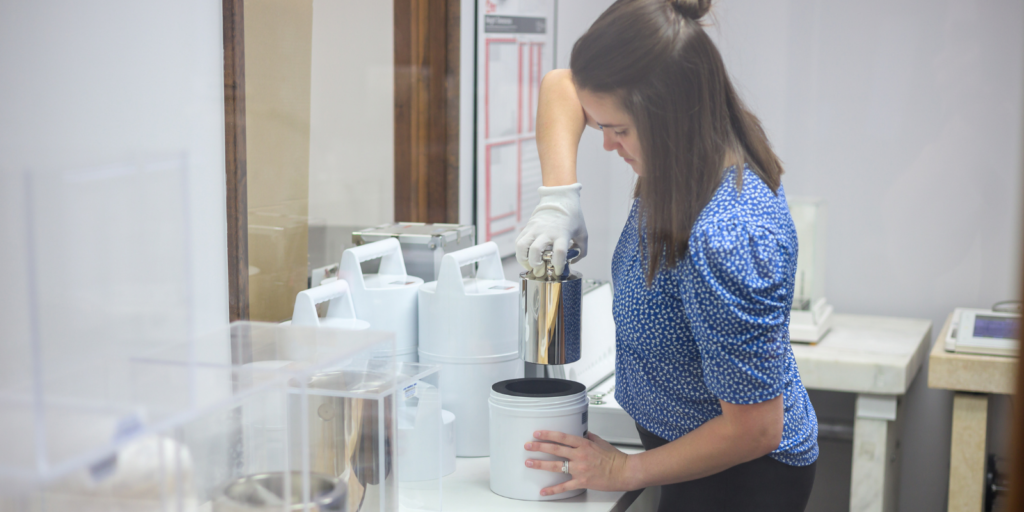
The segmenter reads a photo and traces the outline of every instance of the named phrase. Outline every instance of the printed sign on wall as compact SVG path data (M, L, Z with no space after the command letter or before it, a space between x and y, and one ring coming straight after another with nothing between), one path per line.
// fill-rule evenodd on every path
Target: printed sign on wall
M496 241L503 257L515 254L514 240L539 201L537 190L542 183L540 166L535 137L536 112L541 79L554 65L555 0L479 0L477 12L477 114L476 149L477 217L478 241Z

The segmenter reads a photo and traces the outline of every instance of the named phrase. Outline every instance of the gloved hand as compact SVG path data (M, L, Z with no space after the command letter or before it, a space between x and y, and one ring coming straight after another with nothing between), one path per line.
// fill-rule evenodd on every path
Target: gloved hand
M553 252L552 262L558 275L563 271L570 242L581 251L573 262L583 258L587 253L588 236L580 205L580 191L583 185L577 183L570 185L539 188L540 202L533 212L526 226L516 239L516 256L519 263L539 277L543 275L545 271L541 253L550 247Z

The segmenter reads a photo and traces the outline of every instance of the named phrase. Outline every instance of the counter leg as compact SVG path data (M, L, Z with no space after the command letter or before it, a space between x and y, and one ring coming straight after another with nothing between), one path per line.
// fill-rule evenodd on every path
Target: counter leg
M982 512L983 502L988 396L984 395L956 392L954 396L949 479L948 510L952 512Z
M901 402L897 396L861 394L857 395L854 433L851 483L850 512L889 512L897 510L900 458L899 453L900 446L899 437L902 417L899 413Z

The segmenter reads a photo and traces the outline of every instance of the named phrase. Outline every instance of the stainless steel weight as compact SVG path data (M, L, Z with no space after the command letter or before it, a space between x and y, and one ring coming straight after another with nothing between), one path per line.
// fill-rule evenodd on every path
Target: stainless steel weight
M304 501L303 476L301 471L275 472L245 476L227 485L215 501L212 508L214 512L264 512L297 511L308 510ZM310 472L308 511L314 512L345 512L349 510L346 499L346 488L335 478L320 473Z
M393 377L371 371L342 369L314 375L308 383L306 426L308 434L308 458L310 470L340 479L342 486L347 487L348 509L352 511L363 510L364 495L384 492L387 496L387 510L397 510L397 489L393 472L395 445L394 401L392 394L375 399L356 398L361 394L381 393L392 385ZM303 457L303 446L292 443L292 456L295 464L301 464ZM291 410L301 411L301 403L295 403ZM304 400L301 395L293 395L296 401ZM301 428L299 423L293 423L293 429Z
M556 275L550 250L544 252L542 257L546 267L545 275L538 277L531 271L521 273L519 320L519 354L523 360L530 363L546 365L563 365L578 361L581 356L581 314L582 274L570 270L568 261L580 254L577 249L572 249L567 256L567 260L563 273Z

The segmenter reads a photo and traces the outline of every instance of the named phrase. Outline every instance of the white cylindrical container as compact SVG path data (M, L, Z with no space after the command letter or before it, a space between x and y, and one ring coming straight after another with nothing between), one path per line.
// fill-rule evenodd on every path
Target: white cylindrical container
M394 356L397 361L417 362L418 316L418 289L423 283L423 279L407 275L400 244L396 239L388 239L344 250L339 271L340 278L346 281L350 289L356 317L369 323L371 329L395 332L395 352L376 354L382 357ZM362 274L361 262L381 258L378 274Z
M492 385L497 381L519 378L523 376L524 365L516 353L492 357L480 357L464 358L436 356L420 351L420 363L441 364L442 369L440 377L443 407L453 413L458 420L455 446L456 454L461 457L475 457L486 456L490 453L489 432L489 414L487 405Z
M296 299L291 324L298 326L327 327L349 330L365 330L370 328L370 323L356 318L349 286L346 281L330 278L323 281L321 285L298 293ZM316 309L316 305L330 300L325 318L319 318Z
M524 378L499 382L492 386L489 402L490 424L490 487L495 494L514 499L537 501L559 500L582 494L584 488L542 497L541 490L570 480L572 476L525 467L526 459L562 461L566 460L543 452L526 451L523 444L535 440L533 433L538 430L556 431L581 437L585 436L588 428L586 387L577 382L561 379Z
M491 387L495 382L522 377L523 365L518 355L518 283L505 280L498 248L495 243L489 242L443 255L438 281L424 284L419 291L419 357L421 362L442 364L441 383L443 408L452 412L457 419L456 452L458 456L487 456L489 452L489 435L487 402ZM475 278L463 278L461 268L479 262Z
M425 382L420 381L415 383L416 395L419 401L416 406L399 405L398 416L398 454L401 482L409 482L436 480L455 471L455 415L440 408L440 398L437 388Z

